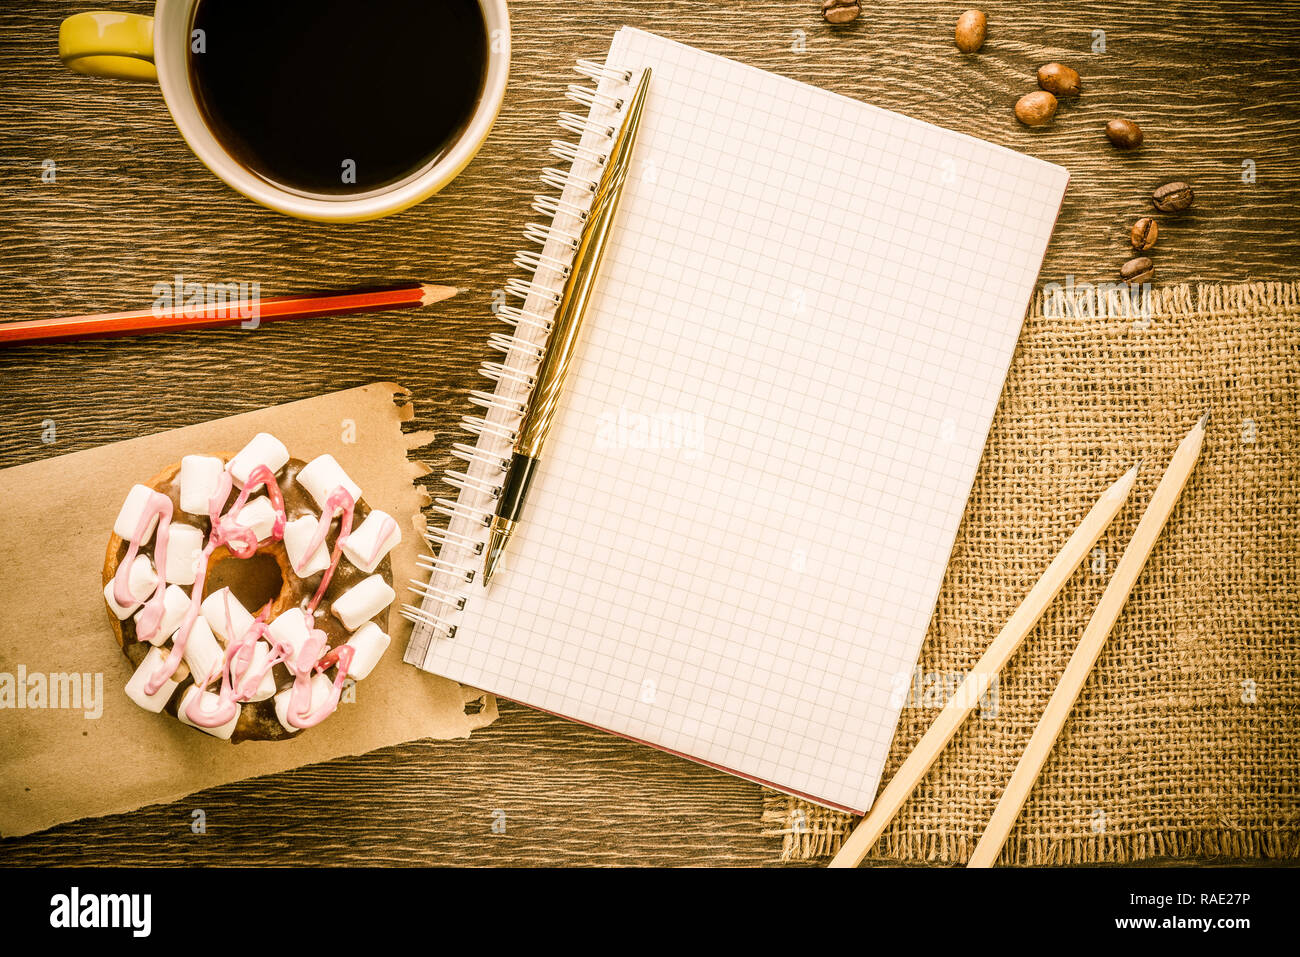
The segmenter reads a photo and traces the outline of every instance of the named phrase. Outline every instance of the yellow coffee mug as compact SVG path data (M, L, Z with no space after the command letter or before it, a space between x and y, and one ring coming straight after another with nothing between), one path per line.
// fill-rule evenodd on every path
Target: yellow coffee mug
M157 0L153 17L100 11L77 14L62 21L59 36L59 56L70 69L89 75L159 83L164 100L183 138L204 164L232 188L264 206L299 218L333 222L353 222L378 218L408 208L444 188L468 164L488 136L504 97L509 66L510 34L505 0L478 0L491 45L483 91L471 119L450 148L436 162L391 185L360 193L337 195L290 191L261 177L236 160L210 129L197 102L187 66L192 25L198 0Z

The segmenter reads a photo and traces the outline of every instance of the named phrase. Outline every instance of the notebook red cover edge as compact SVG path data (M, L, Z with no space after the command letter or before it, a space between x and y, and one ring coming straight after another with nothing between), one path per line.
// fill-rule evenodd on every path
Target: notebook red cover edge
M569 721L642 745L649 747L734 776L831 809L859 816L866 814L866 809L856 809L778 784L747 773L646 740L522 701L487 689L483 689L497 697L564 720Z

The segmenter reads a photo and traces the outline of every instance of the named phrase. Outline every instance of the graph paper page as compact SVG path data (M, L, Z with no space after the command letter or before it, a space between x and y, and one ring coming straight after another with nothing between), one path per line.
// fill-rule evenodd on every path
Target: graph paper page
M579 348L522 522L489 591L473 585L455 637L432 642L423 667L464 683L694 758L826 804L861 812L871 804L1068 176L1060 167L626 27L615 37L607 65L654 72L632 169Z

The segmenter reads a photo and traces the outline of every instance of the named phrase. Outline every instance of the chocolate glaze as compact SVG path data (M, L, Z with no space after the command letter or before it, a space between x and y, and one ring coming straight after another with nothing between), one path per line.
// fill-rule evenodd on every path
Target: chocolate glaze
M331 611L333 600L372 574L378 574L392 586L391 558L387 554L370 574L363 571L342 556L315 614L315 626L327 634L329 648L346 642L351 634ZM284 739L304 733L285 730L276 715L273 696L259 702L244 702L231 741ZM286 522L305 516L317 517L320 512L309 492L297 480L297 474L307 463L293 457L275 474L285 506ZM206 544L211 531L211 521L205 516L192 515L181 510L179 464L167 470L150 486L173 500L173 523L189 524L201 530ZM286 562L281 563L282 586L278 603L285 609L296 606L304 609L321 583L323 571L304 578L294 575ZM152 645L137 640L134 615L120 621L123 651L133 668L138 668ZM221 581L214 581L210 571L227 562L240 562L223 547L214 551L202 599L221 587ZM163 710L176 717L179 704L194 678L184 677ZM277 693L292 686L294 678L288 668L281 663L272 668ZM355 503L352 529L359 527L371 510L362 499ZM341 521L336 515L326 536L325 546L332 556ZM386 632L391 606L370 619ZM124 539L118 545L113 568L119 566L130 546ZM221 511L225 515L240 493L234 487ZM156 536L137 553L152 558ZM258 555L283 546L280 542L259 545ZM336 677L336 665L323 672L331 681ZM218 642L224 649L226 642L217 635ZM259 608L247 609L256 616Z

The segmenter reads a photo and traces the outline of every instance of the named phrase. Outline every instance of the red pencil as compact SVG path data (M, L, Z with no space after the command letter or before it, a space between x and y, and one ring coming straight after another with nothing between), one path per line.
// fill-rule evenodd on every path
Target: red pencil
M459 291L457 287L425 284L375 291L334 293L314 296L287 296L262 299L255 294L231 301L222 297L234 284L206 286L195 283L181 284L178 279L176 298L188 297L187 304L105 314L7 322L0 322L0 347L15 345L211 328L236 325L253 328L264 322L417 307L448 299ZM170 301L170 286L159 301ZM209 296L206 290L219 290L218 294Z

